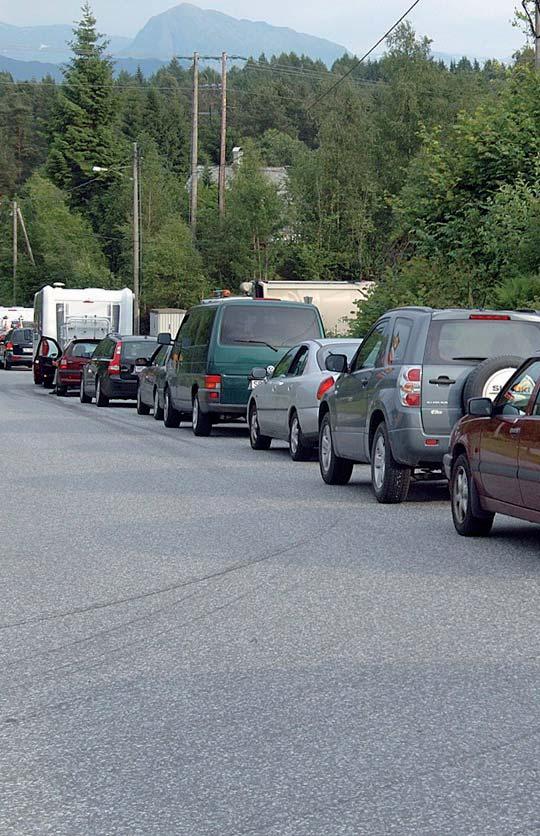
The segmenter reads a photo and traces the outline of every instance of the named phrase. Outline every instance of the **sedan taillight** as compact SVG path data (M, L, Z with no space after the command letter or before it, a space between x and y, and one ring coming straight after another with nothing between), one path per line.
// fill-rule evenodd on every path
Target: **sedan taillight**
M330 390L335 384L335 379L331 376L324 379L320 384L317 391L317 400L321 400L326 392Z
M422 370L421 366L415 366L411 367L403 367L400 373L399 382L400 401L403 406L411 408L417 408L421 406L421 392Z

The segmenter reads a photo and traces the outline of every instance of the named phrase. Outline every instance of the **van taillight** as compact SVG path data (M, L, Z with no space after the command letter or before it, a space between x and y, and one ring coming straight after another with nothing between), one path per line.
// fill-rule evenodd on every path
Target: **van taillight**
M413 367L403 367L400 373L399 380L400 401L403 406L413 408L421 407L421 391L422 369L418 366Z
M317 391L317 400L321 400L325 393L331 389L334 386L335 382L334 378L331 376L324 379L320 384Z
M219 390L221 386L221 375L206 375L204 382L204 389Z
M111 377L119 374L121 369L121 357L122 343L120 340L116 345L113 356L109 363L108 368L108 373Z

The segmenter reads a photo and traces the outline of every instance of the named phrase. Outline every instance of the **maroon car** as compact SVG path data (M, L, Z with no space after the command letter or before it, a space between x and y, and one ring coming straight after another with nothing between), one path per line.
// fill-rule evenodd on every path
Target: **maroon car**
M66 395L69 389L79 389L83 367L88 363L94 351L100 340L96 339L80 338L82 339L75 339L68 343L59 360L55 361L56 371L56 375L55 390L57 395L62 396Z
M480 536L490 534L496 512L540 524L540 356L529 359L519 368L502 389L494 402L487 398L474 398L469 401L468 414L457 423L451 436L450 451L444 461L446 473L450 480L452 512L456 530L463 536Z

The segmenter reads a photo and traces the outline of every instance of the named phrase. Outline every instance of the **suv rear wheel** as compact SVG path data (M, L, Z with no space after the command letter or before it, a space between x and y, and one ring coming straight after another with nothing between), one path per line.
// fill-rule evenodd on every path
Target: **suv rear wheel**
M195 435L199 437L208 437L211 433L212 427L212 423L210 415L202 412L200 406L198 394L195 394L193 398L192 413L192 428Z
M181 413L177 410L174 407L171 400L170 390L167 388L164 395L164 410L163 415L164 425L168 428L179 428L181 421Z
M373 441L371 456L371 473L373 489L377 500L381 503L388 504L402 503L407 497L409 489L412 470L408 467L397 463L392 455L386 423L382 422L377 428Z
M354 465L353 461L339 457L335 454L332 436L330 417L327 413L323 418L320 428L319 447L319 463L321 475L326 484L335 485L344 485L348 483L351 477Z
M272 438L261 434L258 418L258 414L256 406L252 405L249 415L249 425L250 443L253 450L268 450L270 447L272 442Z
M466 454L460 454L453 465L450 485L452 514L455 527L459 535L471 537L487 536L493 527L494 514L486 512L480 516L476 515L473 509L475 504L472 499L476 498L476 488Z

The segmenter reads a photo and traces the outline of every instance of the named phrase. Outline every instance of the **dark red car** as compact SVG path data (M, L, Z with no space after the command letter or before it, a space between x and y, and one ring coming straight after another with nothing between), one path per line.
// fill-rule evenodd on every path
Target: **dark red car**
M95 339L82 338L80 339L75 339L68 343L65 349L58 360L54 361L56 366L55 387L55 391L58 396L62 396L66 395L69 389L79 389L83 367L89 362L100 339Z
M519 368L502 389L494 402L487 398L474 398L469 401L468 414L457 423L451 436L450 451L444 461L446 473L450 480L452 512L456 530L463 536L480 536L490 534L496 512L540 524L540 356L529 359Z

